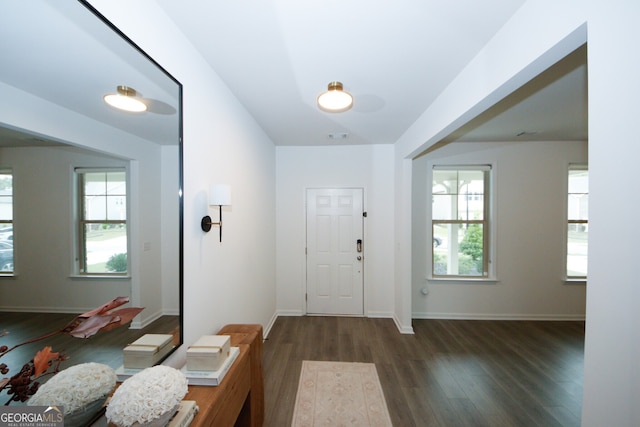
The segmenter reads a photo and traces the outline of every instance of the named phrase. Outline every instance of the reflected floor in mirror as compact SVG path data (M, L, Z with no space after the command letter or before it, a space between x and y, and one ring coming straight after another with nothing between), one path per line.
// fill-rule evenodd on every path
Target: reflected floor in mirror
M35 356L36 352L47 346L51 346L53 352L61 352L70 358L62 363L61 369L82 363L90 362L103 363L115 369L123 363L123 348L145 334L152 333L175 334L179 329L179 316L162 316L143 329L130 329L127 325L108 331L101 331L87 339L75 338L66 334L57 334L39 341L21 346L1 357L0 362L9 366L10 372L2 378L17 374L22 366ZM6 345L10 348L15 345L53 332L61 329L75 318L77 314L48 313L0 312L0 331L8 331L7 335L0 337L0 346ZM0 396L0 404L4 404L8 398L5 391Z

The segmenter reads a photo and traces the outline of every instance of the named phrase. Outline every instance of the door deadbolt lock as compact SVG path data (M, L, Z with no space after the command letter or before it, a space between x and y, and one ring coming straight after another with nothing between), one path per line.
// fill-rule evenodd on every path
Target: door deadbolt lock
M357 260L359 261L362 260L362 256L357 256Z

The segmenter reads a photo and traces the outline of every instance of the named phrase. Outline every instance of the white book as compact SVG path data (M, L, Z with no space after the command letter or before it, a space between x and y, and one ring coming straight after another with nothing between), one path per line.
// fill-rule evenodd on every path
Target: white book
M220 369L225 359L229 356L230 348L230 336L226 335L203 335L193 344L188 347L186 355L186 364L188 370L201 371L214 371Z
M146 334L127 346L123 350L123 366L128 369L131 368L136 369L150 367L156 364L174 347L173 342L173 335L169 334Z
M187 370L186 364L181 368L181 372L183 372L187 378L189 385L194 385L215 386L219 385L226 374L229 370L233 363L237 358L240 352L239 347L231 347L229 356L225 360L220 368L215 371L199 371Z
M199 409L195 401L189 400L184 400L179 403L179 408L176 413L172 418L169 423L167 427L186 427L190 425L194 417L197 413Z

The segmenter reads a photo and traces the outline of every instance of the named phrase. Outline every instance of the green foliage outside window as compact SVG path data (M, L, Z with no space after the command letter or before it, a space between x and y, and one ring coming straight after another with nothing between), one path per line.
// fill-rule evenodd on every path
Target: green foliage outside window
M478 224L470 224L460 244L460 251L471 258L472 264L466 267L470 270L474 268L476 272L482 272L483 266L483 243L484 243L482 227ZM462 259L461 261L461 268L462 266Z
M109 272L126 272L128 267L127 264L127 253L118 253L120 254L115 254L110 257L106 264L106 267Z

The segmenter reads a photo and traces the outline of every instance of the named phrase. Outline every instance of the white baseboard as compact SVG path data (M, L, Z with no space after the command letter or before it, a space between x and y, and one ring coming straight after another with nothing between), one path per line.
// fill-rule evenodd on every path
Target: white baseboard
M29 307L19 306L17 307L5 306L0 307L0 312L22 312L45 313L75 314L78 315L89 311L95 309L95 307L89 308L81 309L70 307Z
M393 318L395 313L389 312L373 311L369 311L368 313L367 311L366 317L373 318Z
M0 307L0 312L22 312L45 313L70 314L80 315L80 314L88 312L96 308L95 307L82 309L63 307ZM141 329L151 324L165 314L159 311L153 315L140 320L135 319L129 324L129 329Z
M131 323L129 328L132 329L141 329L149 325L163 316L163 315L162 311L157 311L157 312L147 317L146 316L142 319L138 320L134 319ZM139 317L141 316L136 316Z
M396 326L401 334L414 334L414 331L412 326L411 325L407 326L403 325L402 324L398 318L398 317L394 315L393 317L394 323L395 321Z
M265 327L264 326L263 335L263 340L267 338L274 324L278 317L278 312L274 313L272 317Z
M292 316L296 317L297 316L303 316L307 313L305 313L301 310L278 310L275 315L278 316L284 316L282 317Z
M426 319L459 320L526 320L549 321L584 321L587 317L583 314L508 314L474 313L437 313L415 312L411 315L413 319Z

